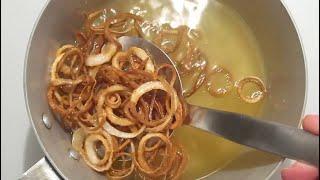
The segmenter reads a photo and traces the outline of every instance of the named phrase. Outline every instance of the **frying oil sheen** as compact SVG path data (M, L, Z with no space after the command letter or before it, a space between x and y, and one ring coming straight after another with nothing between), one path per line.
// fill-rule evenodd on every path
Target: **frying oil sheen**
M210 67L218 65L228 70L232 75L234 82L246 76L256 76L266 82L263 65L263 59L256 41L252 32L243 19L232 9L224 5L217 1L199 0L191 0L187 1L181 0L168 1L156 0L131 0L127 1L112 1L107 3L106 7L111 7L123 12L130 12L141 15L147 20L157 25L168 23L175 27L183 24L201 31L202 37L198 43L199 47L206 56ZM182 144L188 153L189 159L187 167L182 179L197 179L217 171L225 166L246 150L241 146L219 137L187 126L178 129L175 134L175 138ZM221 110L244 113L250 115L256 115L260 113L263 103L247 104L240 99L237 94L235 88L228 94L222 97L213 97L206 91L206 87L202 86L198 91L186 100L191 104L198 105ZM183 85L188 87L188 79L183 79Z

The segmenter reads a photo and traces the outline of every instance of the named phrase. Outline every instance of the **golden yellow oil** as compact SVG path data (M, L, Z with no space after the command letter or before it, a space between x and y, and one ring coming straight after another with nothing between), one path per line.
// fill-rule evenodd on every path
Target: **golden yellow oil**
M202 16L201 20L197 28L201 30L203 38L199 44L200 48L207 57L210 66L218 65L228 70L231 74L235 82L244 77L252 75L257 76L266 81L264 73L263 59L253 34L248 26L240 16L230 8L216 2L208 5ZM183 127L177 131L176 138L182 143L189 153L190 159L185 173L182 179L193 179L202 177L210 173L217 171L225 166L245 151L244 147L219 137L188 127ZM238 96L234 88L229 94L222 97L212 97L207 91L204 85L198 91L186 100L191 104L217 109L242 113L256 115L260 112L262 104L248 104L242 101ZM188 84L188 79L183 79L183 83Z
M123 12L133 12L139 14L148 20L158 24L169 23L173 26L185 24L192 28L200 29L202 33L202 39L198 44L203 53L207 56L209 66L218 65L223 67L231 73L234 81L236 81L246 76L256 76L266 82L264 71L263 59L253 33L243 19L232 9L222 4L218 1L198 0L192 0L188 1L182 0L165 1L161 0L130 0L126 1L112 1L107 3L105 7L110 7ZM187 126L178 129L175 134L175 138L182 144L188 153L189 161L185 172L182 179L197 179L217 171L222 168L245 152L245 148L241 146L219 137ZM263 103L252 104L248 104L240 100L234 88L230 93L225 96L217 98L209 95L203 85L194 95L186 100L191 104L198 105L216 109L243 113L251 115L256 115L260 113ZM187 79L183 79L184 86L188 84Z

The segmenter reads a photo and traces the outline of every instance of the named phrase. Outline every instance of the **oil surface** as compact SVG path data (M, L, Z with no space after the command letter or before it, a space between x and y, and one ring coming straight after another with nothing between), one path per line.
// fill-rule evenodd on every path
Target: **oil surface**
M235 81L247 76L256 76L266 82L263 63L263 59L253 34L248 26L240 16L232 9L216 1L198 0L191 0L187 1L181 0L168 1L156 0L130 0L126 1L116 1L110 2L104 7L112 7L123 12L133 12L156 24L161 24L168 23L173 26L184 25L201 30L203 38L197 43L206 56L210 66L218 65L223 67L229 71ZM175 138L182 143L189 155L189 160L186 171L181 179L193 179L200 178L212 172L218 171L245 151L243 147L224 139L190 127L184 126L176 131ZM216 98L208 94L208 93L203 85L194 95L187 99L189 103L206 107L254 115L259 114L262 108L263 103L252 104L248 104L240 100L234 89L228 94L222 97ZM184 86L188 86L188 79L183 79Z

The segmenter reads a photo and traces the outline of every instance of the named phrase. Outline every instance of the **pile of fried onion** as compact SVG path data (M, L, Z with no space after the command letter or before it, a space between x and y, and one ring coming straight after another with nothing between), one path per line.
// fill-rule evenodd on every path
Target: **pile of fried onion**
M97 26L93 26L93 21L104 11L98 11L88 15L84 29L76 34L76 43L64 45L57 50L55 59L51 67L51 78L47 94L49 105L60 121L64 129L72 133L72 146L79 153L86 164L96 171L103 173L110 179L117 179L130 178L137 176L142 179L156 179L160 178L171 179L178 179L186 167L187 156L180 144L172 139L172 134L175 129L182 125L184 120L187 116L187 107L180 95L176 91L173 86L177 76L172 65L166 64L156 65L152 56L142 49L137 47L132 47L124 51L116 39L122 35L139 34L140 30L136 30L142 20L139 16L127 13L119 13L109 18Z

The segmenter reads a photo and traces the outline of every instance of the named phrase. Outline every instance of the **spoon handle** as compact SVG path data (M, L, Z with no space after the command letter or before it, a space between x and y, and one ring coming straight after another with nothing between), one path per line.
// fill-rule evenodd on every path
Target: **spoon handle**
M197 107L193 107L191 113L191 121L189 125L217 134L225 138L240 144L264 151L279 155L287 158L304 161L313 165L319 166L319 137L297 128L269 121L258 120L252 117L240 114L221 111Z

